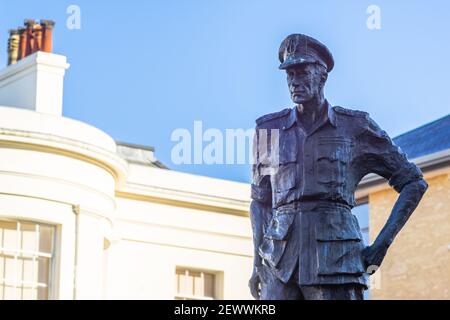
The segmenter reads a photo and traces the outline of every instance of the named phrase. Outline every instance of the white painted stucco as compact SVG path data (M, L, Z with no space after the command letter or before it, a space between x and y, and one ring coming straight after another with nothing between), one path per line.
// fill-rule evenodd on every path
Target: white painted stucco
M175 294L174 279L176 266L216 272L218 299L243 299L250 298L247 286L252 264L251 230L248 215L250 189L247 184L239 183L172 171L133 161L118 152L116 142L101 130L76 120L62 117L62 93L64 72L69 67L64 56L38 52L0 71L0 218L43 222L57 226L55 268L51 282L54 299L173 299ZM142 154L147 152L136 147L129 154Z

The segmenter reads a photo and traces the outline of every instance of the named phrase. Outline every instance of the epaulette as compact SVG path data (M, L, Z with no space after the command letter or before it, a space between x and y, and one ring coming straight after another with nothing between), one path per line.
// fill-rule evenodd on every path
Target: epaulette
M354 116L367 118L368 114L367 112L356 110L349 109L338 106L334 106L333 109L338 113L351 116Z
M283 116L287 115L291 110L290 108L287 108L277 112L264 115L256 119L256 124L259 125L267 121L282 117Z

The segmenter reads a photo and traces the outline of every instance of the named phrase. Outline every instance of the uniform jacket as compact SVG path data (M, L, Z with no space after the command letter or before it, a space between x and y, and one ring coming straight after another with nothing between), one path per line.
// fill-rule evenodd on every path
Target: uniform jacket
M360 180L369 173L375 173L387 179L392 187L400 193L404 185L422 178L422 173L418 167L408 161L406 155L397 147L383 130L364 112L337 107L331 107L326 100L322 113L314 125L308 132L304 130L295 107L263 116L257 120L254 148L255 162L253 168L252 199L262 206L270 209L261 211L264 228L264 237L258 251L263 260L282 281L287 282L298 265L298 284L305 285L355 283L365 284L364 268L360 253L364 247L358 221L351 211L355 203L354 193Z

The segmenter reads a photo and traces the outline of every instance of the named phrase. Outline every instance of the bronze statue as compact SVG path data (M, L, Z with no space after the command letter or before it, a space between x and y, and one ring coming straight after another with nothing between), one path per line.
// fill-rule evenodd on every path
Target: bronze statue
M381 263L389 247L418 204L427 188L420 169L409 161L400 148L396 146L385 132L364 112L330 105L324 96L324 86L329 72L333 69L334 61L329 49L317 40L302 34L294 34L287 37L282 43L279 50L280 69L286 71L289 90L295 107L263 116L256 120L255 151L256 160L253 169L251 216L255 253L253 274L249 282L251 293L257 299L363 299L363 292L367 287L367 278ZM350 211L355 205L354 192L360 180L368 173L375 173L387 179L389 183L400 195L387 222L372 245L365 248L357 219ZM261 137L270 137L276 131L278 143L261 147Z

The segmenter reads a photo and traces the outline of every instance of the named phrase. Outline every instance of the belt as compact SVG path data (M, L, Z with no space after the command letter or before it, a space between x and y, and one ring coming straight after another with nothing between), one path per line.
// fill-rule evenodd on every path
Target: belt
M292 202L288 204L282 205L274 209L274 212L280 213L304 211L312 211L316 209L318 210L322 209L329 210L336 210L340 212L351 212L351 206L344 204L340 202L336 202L323 200L309 200L305 201L298 201Z

